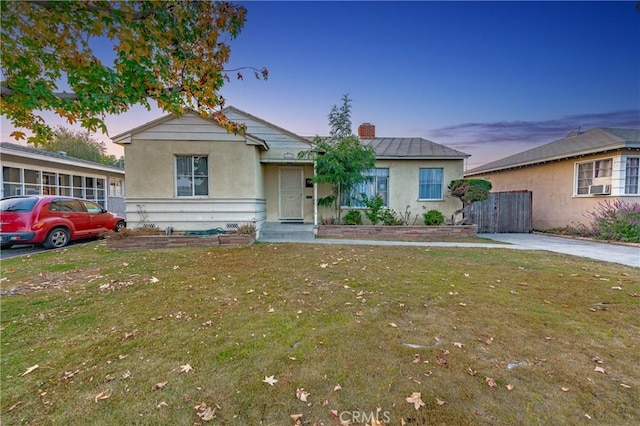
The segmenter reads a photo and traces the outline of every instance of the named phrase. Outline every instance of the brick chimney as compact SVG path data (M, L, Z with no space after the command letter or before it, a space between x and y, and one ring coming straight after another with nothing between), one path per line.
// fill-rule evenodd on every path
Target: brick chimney
M362 123L358 128L358 137L361 139L372 139L376 137L375 134L375 125L374 125L370 123Z

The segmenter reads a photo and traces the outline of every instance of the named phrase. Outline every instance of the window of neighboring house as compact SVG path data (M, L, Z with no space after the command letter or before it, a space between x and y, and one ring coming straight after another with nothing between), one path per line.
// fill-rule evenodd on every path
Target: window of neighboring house
M109 195L111 197L122 197L123 195L123 190L122 192L123 184L122 179L114 178L110 178Z
M389 170L388 168L375 168L363 172L363 176L367 176L367 180L354 186L350 192L343 194L342 205L344 207L355 207L359 208L366 207L362 199L363 195L368 199L374 198L376 195L380 195L384 201L383 207L388 207L388 192Z
M419 199L423 200L430 199L442 199L442 188L443 168L420 168L419 175Z
M612 174L612 159L604 159L602 160L597 160L589 162L579 163L577 165L577 177L576 194L580 195L585 194L589 194L589 186L594 185L594 179L606 178L610 178Z
M204 156L176 156L176 193L178 197L206 196L209 194L208 175L208 157Z
M629 157L626 159L625 178L625 194L639 194L640 168L640 157Z

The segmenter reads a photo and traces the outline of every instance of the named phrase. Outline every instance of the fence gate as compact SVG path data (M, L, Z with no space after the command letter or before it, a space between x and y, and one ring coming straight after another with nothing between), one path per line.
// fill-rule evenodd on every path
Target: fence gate
M500 192L490 193L489 198L483 201L478 201L473 203L470 208L470 223L477 224L479 233L528 233L532 232L532 191L510 191L508 192Z

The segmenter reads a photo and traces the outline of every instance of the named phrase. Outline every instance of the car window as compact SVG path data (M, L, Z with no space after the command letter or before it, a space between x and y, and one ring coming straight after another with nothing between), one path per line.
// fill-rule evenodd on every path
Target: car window
M83 212L84 210L82 206L79 201L71 199L56 199L51 202L49 206L49 211L56 212Z
M102 211L102 207L92 202L88 201L82 201L86 210L90 213L101 213Z
M0 200L0 212L28 212L32 211L37 202L37 198L8 198Z

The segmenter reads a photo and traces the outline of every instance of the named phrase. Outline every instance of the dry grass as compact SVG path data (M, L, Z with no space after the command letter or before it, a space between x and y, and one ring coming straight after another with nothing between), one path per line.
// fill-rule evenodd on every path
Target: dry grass
M2 262L1 411L3 424L159 424L292 425L291 414L303 414L302 424L337 425L340 419L369 424L378 406L380 422L393 424L582 424L590 419L597 424L632 424L640 421L640 288L638 269L550 253L483 249L263 244L240 248L182 249L141 252L108 252L103 241ZM417 391L426 405L417 410L405 399ZM197 415L207 413L201 404L212 407L210 423ZM296 389L308 391L307 403L296 398ZM273 375L277 381L273 387L262 380Z

